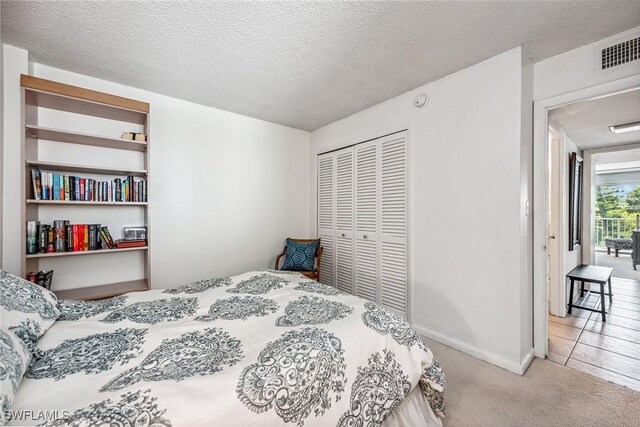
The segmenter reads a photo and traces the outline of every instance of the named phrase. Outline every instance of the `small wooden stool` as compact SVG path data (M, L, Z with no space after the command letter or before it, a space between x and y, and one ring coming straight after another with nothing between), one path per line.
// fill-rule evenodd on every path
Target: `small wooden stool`
M572 308L578 308L594 312L598 312L602 314L602 323L606 322L605 300L604 296L608 294L610 303L612 302L611 277L614 268L589 265L582 264L574 268L567 276L570 280L570 300L568 306L568 314L572 314ZM600 310L573 304L574 283L577 280L581 282L581 298L585 291L584 286L585 282L590 283L595 283L600 285ZM608 284L608 293L604 292L605 284Z

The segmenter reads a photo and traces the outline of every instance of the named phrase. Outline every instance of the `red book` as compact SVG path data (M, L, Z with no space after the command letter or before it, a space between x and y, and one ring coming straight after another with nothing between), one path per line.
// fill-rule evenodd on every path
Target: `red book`
M137 240L133 241L129 240L130 241L124 240L118 240L115 242L116 248L124 248L139 247L143 247L147 245L147 244L146 240Z
M83 234L83 246L82 250L84 251L88 251L88 225L86 224L82 226L83 230L82 232Z
M74 224L73 227L73 251L79 251L79 226L76 224Z

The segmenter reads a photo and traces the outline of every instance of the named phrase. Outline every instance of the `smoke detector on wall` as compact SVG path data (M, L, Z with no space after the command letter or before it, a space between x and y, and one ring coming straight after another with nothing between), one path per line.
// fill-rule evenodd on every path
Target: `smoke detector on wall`
M423 107L427 104L428 100L426 94L420 94L416 96L414 100L414 106L418 108L422 108Z

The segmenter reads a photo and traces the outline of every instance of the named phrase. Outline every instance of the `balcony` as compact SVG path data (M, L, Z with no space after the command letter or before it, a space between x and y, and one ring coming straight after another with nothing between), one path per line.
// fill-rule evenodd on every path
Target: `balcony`
M605 240L611 238L625 238L630 239L632 235L632 231L636 229L636 218L595 218L595 234L594 236L596 253L595 254L596 265L610 267L614 269L613 274L614 277L633 280L640 280L640 267L637 272L633 268L630 250L620 250L617 258L612 249L611 254L607 254L607 248L605 244Z

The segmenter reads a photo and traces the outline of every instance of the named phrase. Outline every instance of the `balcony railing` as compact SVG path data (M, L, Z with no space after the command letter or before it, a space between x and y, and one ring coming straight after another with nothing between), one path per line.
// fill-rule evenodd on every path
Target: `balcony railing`
M632 232L636 227L636 218L597 218L595 220L595 244L596 248L602 249L606 248L605 243L605 239L610 238L631 238Z

